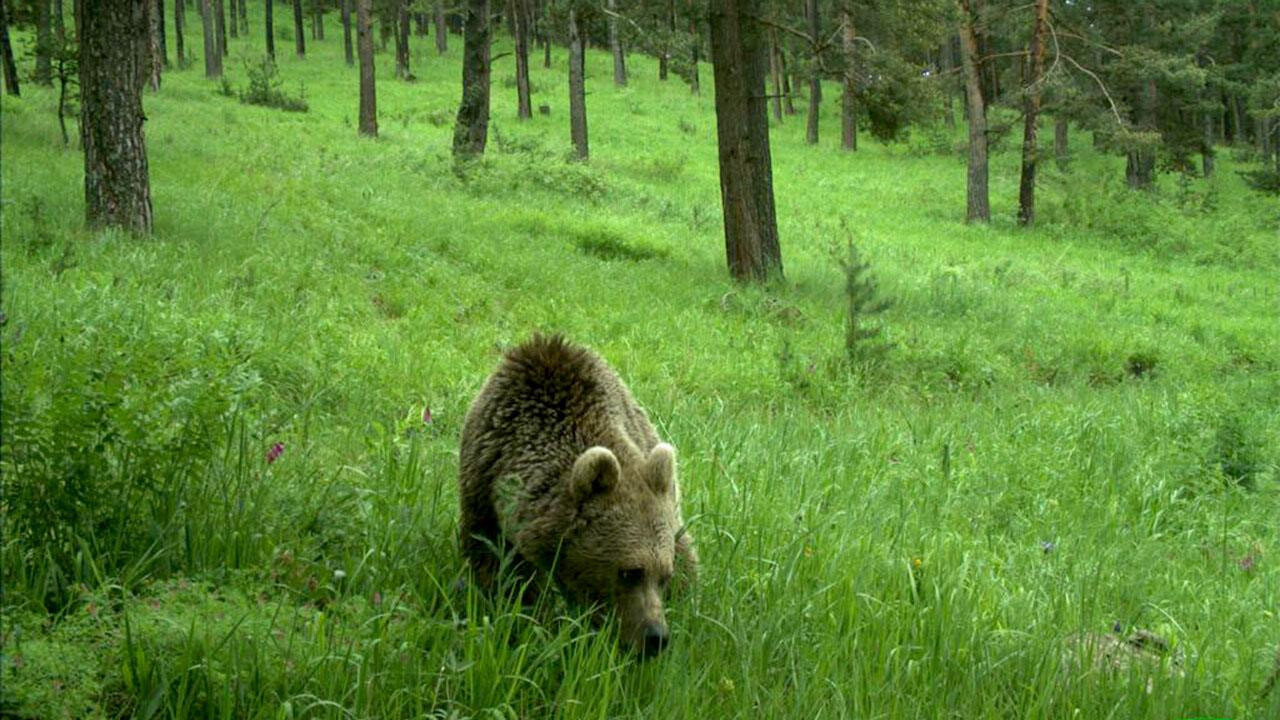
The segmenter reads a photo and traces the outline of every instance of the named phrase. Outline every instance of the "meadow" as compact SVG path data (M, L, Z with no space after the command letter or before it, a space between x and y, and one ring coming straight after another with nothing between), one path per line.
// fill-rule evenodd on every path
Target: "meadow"
M824 104L821 144L805 146L802 115L775 125L771 139L785 280L762 287L733 284L725 267L709 66L700 97L637 53L627 88L612 86L608 52L588 52L589 163L569 162L566 53L533 65L534 104L551 110L519 123L510 55L495 64L489 150L480 161L456 166L449 151L460 86L461 38L443 56L413 37L412 83L394 79L392 51L377 54L380 138L356 138L358 71L343 64L340 28L296 59L281 17L277 53L285 91L306 96L305 114L244 105L234 98L262 53L260 31L231 43L226 92L196 65L165 74L161 91L144 95L156 235L147 239L83 229L82 153L61 143L54 92L31 85L0 102L3 609L0 716L21 718L184 717L1268 718L1280 716L1280 691L1262 692L1280 660L1280 205L1244 188L1236 151L1223 149L1212 179L1164 176L1150 194L1123 187L1123 159L1094 152L1087 132L1073 127L1070 166L1043 165L1038 226L1015 227L1018 140L1010 135L992 156L993 225L965 226L963 128L914 128L907 141L839 151L837 101ZM607 357L679 455L686 516L703 560L698 586L669 604L673 644L659 659L640 663L554 596L533 607L467 590L456 541L458 436L465 410L505 348L540 330L561 332ZM852 238L892 307L876 317L883 349L851 363L844 347L845 295L837 256ZM1098 663L1080 650L1145 630L1168 646Z

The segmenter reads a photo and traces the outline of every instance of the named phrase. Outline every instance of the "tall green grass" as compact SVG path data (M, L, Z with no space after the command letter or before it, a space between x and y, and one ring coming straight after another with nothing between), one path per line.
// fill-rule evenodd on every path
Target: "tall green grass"
M711 95L657 80L653 63L636 55L628 88L611 87L607 54L589 54L591 162L569 163L564 54L534 73L535 100L552 114L517 123L509 57L495 69L492 140L483 160L457 167L449 155L461 40L442 58L415 37L412 84L392 79L390 53L379 54L380 140L356 139L357 80L333 31L301 61L278 42L284 92L306 95L306 114L242 105L192 68L166 74L161 92L144 98L156 220L153 239L83 231L80 152L61 146L51 92L32 87L0 104L3 415L3 712L21 717L950 717L1274 717L1280 696L1259 697L1279 643L1280 325L1276 302L1278 208L1247 192L1224 157L1217 176L1134 195L1121 188L1119 160L1096 155L1077 131L1070 170L1046 169L1036 230L1013 226L1018 159L1012 146L993 155L993 226L963 225L963 158L949 150L959 135L919 128L906 144L836 151L834 103L823 109L824 143L805 147L798 118L774 126L775 183L787 281L764 289L733 285L724 269ZM703 559L699 586L670 604L674 644L659 660L640 664L554 596L533 607L469 590L456 548L456 450L463 412L504 348L543 328L593 346L616 366L679 453L687 513ZM889 348L878 362L851 367L845 356L843 276L830 251L844 247L843 218L892 307L879 316ZM1113 672L1071 654L1071 638L1112 632L1153 630L1173 646L1168 656ZM227 81L238 91L261 51L259 32L233 43Z

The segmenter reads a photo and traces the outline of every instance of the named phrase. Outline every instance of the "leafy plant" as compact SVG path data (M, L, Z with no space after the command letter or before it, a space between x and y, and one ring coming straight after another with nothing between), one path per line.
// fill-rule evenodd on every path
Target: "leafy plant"
M268 56L264 56L256 65L245 60L245 66L249 81L249 86L238 95L241 103L271 107L291 112L305 112L309 109L305 97L305 90L301 90L297 98L287 94L282 90L283 81L279 76L275 61Z

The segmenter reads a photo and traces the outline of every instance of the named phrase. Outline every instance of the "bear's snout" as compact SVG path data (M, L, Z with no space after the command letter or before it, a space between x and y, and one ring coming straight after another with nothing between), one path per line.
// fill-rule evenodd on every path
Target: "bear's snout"
M642 634L641 654L646 657L652 657L658 654L668 645L669 639L669 631L664 625L657 623L649 623L644 628Z

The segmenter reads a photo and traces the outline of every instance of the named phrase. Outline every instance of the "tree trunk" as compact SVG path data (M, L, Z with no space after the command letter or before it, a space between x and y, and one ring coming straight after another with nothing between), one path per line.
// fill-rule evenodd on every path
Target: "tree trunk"
M585 161L589 156L586 112L585 101L584 50L575 7L571 7L568 14L569 50L569 97L571 128L571 139L574 146L574 154L577 159Z
M1205 178L1213 177L1214 171L1214 143L1215 131L1212 111L1203 113L1203 129L1202 162L1203 174Z
M856 34L854 26L851 6L847 1L842 10L842 47L845 65L843 75L842 112L842 149L855 152L857 148L857 114L855 92L856 94Z
M360 71L359 135L376 138L378 133L377 122L375 73L371 24L371 0L356 0L357 36Z
M517 117L522 120L532 118L529 75L529 17L524 6L525 0L511 0L509 6L516 32L514 36L515 46L517 99L518 109Z
M31 80L38 85L52 86L51 59L53 47L52 36L52 26L50 0L35 0L36 18L35 68Z
M1023 226L1033 225L1035 217L1035 190L1037 161L1037 137L1039 114L1041 105L1043 65L1045 48L1044 41L1047 26L1048 0L1036 0L1035 14L1029 50L1031 74L1024 92L1024 136L1022 152L1018 223Z
M228 56L229 52L227 45L227 35L225 19L225 9L223 0L215 0L214 7L215 13L217 41L219 54L223 57Z
M165 28L164 0L154 0L156 15L159 57L162 69L166 69L170 67L167 51L167 40ZM55 34L58 45L62 46L62 31L58 23L55 23ZM55 12L61 13L61 2L58 0L54 5Z
M1248 142L1248 133L1243 120L1242 103L1241 98L1237 95L1232 95L1229 103L1231 110L1234 131L1233 136L1233 144L1242 144Z
M52 11L53 31L56 47L60 48L65 46L65 39L66 37L64 19L64 7L63 0L53 0Z
M668 52L667 41L663 40L658 52L659 68L659 77L660 81L666 81L668 77ZM658 26L660 19L655 11L654 20L654 26Z
M0 1L0 51L2 55L4 84L7 93L14 96L20 96L20 88L17 70L9 35L7 13L4 2Z
M691 68L690 83L692 95L700 95L700 86L699 67L701 43L697 22L698 8L694 0L690 0L688 9L690 18L689 30L691 37Z
M1132 189L1152 189L1154 185L1155 151L1153 147L1140 147L1128 151L1126 159L1126 181ZM1139 130L1152 131L1156 130L1155 113L1157 98L1157 90L1154 78L1149 78L1143 83L1139 104Z
M395 73L397 78L410 79L409 38L409 23L408 0L399 0L395 18L395 52L396 66Z
M206 77L213 78L218 78L222 76L222 64L221 55L216 38L214 13L211 8L210 0L200 0L200 6L202 14L203 42L203 49ZM81 2L88 2L91 0L81 0Z
M786 115L796 115L797 111L794 105L792 88L786 60L786 55L784 47L775 45L775 48L778 54L779 68L781 73L783 86L783 95L784 111Z
M967 186L966 222L990 222L990 215L988 179L988 146L985 100L982 93L981 74L982 70L970 0L957 0L961 18L962 61L965 73L969 129L969 150Z
M293 6L294 30L296 55L299 57L305 57L306 52L302 5L302 0L293 0Z
M352 34L351 21L351 6L352 0L340 0L341 4L340 13L344 39L344 58L347 65L354 66L354 58Z
M443 5L443 0L436 0L433 7L435 38L435 43L438 54L442 55L447 52L447 30Z
M545 0L543 8L544 42L544 68L551 68L551 9L553 0Z
M325 40L324 23L324 8L317 3L314 7L313 14L313 30L315 35L314 40L321 41Z
M230 37L235 38L239 36L237 19L238 13L238 4L246 0L230 0L229 15L230 13L230 22L228 25Z
M780 66L779 52L775 33L771 33L769 46L770 74L772 91L771 104L775 120L780 123L782 119L782 97L783 93Z
M711 56L714 76L719 161L727 261L731 276L740 281L763 281L783 274L773 194L766 100L763 91L768 55L768 46L764 28L756 19L762 15L762 0L713 0L709 11Z
M1065 168L1069 162L1069 124L1067 118L1060 113L1055 116L1054 129L1054 148L1056 161L1060 168Z
M144 69L148 88L154 92L160 89L164 61L161 46L164 29L162 16L159 9L163 7L163 0L145 0L147 17L147 34L144 60L145 64Z
M274 61L275 57L273 16L273 0L265 0L265 42L267 55Z
M138 64L143 55L139 46L149 37L147 0L82 0L78 21L80 47L81 135L85 161L86 221L91 228L117 227L141 234L149 234L152 229L152 208L143 124L144 118L138 80L141 74Z
M607 5L608 12L607 19L608 34L613 60L613 78L616 86L623 87L627 85L627 80L624 57L621 44L618 37L616 11L616 0L608 0Z
M488 0L467 0L464 33L463 74L463 91L455 126L453 149L455 157L468 155L483 154L486 145L489 114L490 76L489 52L491 35Z
M241 33L247 38L249 34L249 29L247 15L247 0L240 0L239 5L239 13Z
M174 20L176 48L176 60L178 68L182 69L186 67L184 29L185 17L185 5L184 0L174 0Z
M814 64L810 73L809 82L810 87L806 131L806 144L817 144L819 140L819 113L822 93L820 72L818 66L818 45L821 33L820 20L818 13L818 0L806 0L806 18L810 37L812 42L811 49L814 55Z

